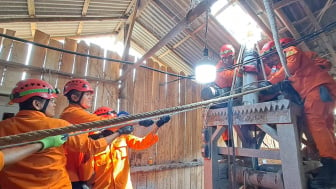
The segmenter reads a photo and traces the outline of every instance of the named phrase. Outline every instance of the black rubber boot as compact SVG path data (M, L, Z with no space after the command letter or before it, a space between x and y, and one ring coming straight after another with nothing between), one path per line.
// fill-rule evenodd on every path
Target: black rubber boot
M330 189L334 187L336 187L336 160L335 160L331 158L321 158L321 160L320 160L323 166L320 168L318 173L316 177L315 177L311 180L310 181L309 185L311 189Z

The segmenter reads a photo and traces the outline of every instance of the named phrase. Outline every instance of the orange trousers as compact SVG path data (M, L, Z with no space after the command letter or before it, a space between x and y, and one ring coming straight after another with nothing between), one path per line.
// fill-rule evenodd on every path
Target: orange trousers
M320 98L319 86L315 88L307 94L304 104L304 108L306 119L307 126L310 131L315 143L321 157L327 157L331 158L336 159L336 141L334 133L334 126L333 128L334 118L333 116L335 101L331 102L323 102ZM335 91L329 91L332 93Z

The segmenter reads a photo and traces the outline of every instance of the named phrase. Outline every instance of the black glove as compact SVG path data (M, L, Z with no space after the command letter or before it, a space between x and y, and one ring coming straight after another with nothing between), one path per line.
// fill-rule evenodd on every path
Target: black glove
M271 87L267 89L260 91L260 94L265 95L272 95L276 94L280 92L280 86L281 85L278 84L274 85ZM272 85L273 84L268 81L263 81L259 83L258 86L260 87L264 87Z
M156 123L157 126L160 127L166 123L170 121L170 117L171 116L168 115L164 116L160 117L160 118Z
M279 87L281 91L292 90L293 88L291 84L291 81L287 80L283 80L285 81L282 81L276 85L279 85Z
M106 129L102 131L101 134L103 137L106 137L113 134L114 132L108 129Z
M146 120L139 121L138 124L141 126L148 127L152 125L153 123L154 125L154 121L150 119L146 119Z
M106 137L113 134L113 131L109 130L110 129L106 129L104 130L103 130L97 133L89 135L89 137L95 140L99 140L98 139Z
M273 84L269 81L262 81L258 83L258 86L261 87L259 88L264 87L272 85Z
M97 133L99 134L95 134L89 135L89 138L94 139L92 140L97 140L104 137L101 133Z
M133 132L134 130L133 126L129 125L127 126L125 126L117 130L117 131L120 135L125 134L129 134Z

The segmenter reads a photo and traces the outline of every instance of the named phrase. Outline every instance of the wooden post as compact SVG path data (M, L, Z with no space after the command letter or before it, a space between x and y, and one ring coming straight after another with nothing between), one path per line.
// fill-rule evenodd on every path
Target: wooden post
M284 185L286 189L294 188L297 189L306 189L306 181L302 165L302 159L300 151L301 147L298 133L297 124L293 123L291 124L277 124L277 128L279 139L280 154L282 166Z

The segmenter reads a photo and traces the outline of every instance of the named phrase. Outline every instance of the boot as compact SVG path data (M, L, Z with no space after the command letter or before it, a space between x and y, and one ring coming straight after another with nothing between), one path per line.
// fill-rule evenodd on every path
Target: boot
M322 167L320 168L318 173L316 177L315 177L311 180L310 181L309 185L311 189L328 189L332 187L336 186L336 160L335 160L331 158L321 158Z

